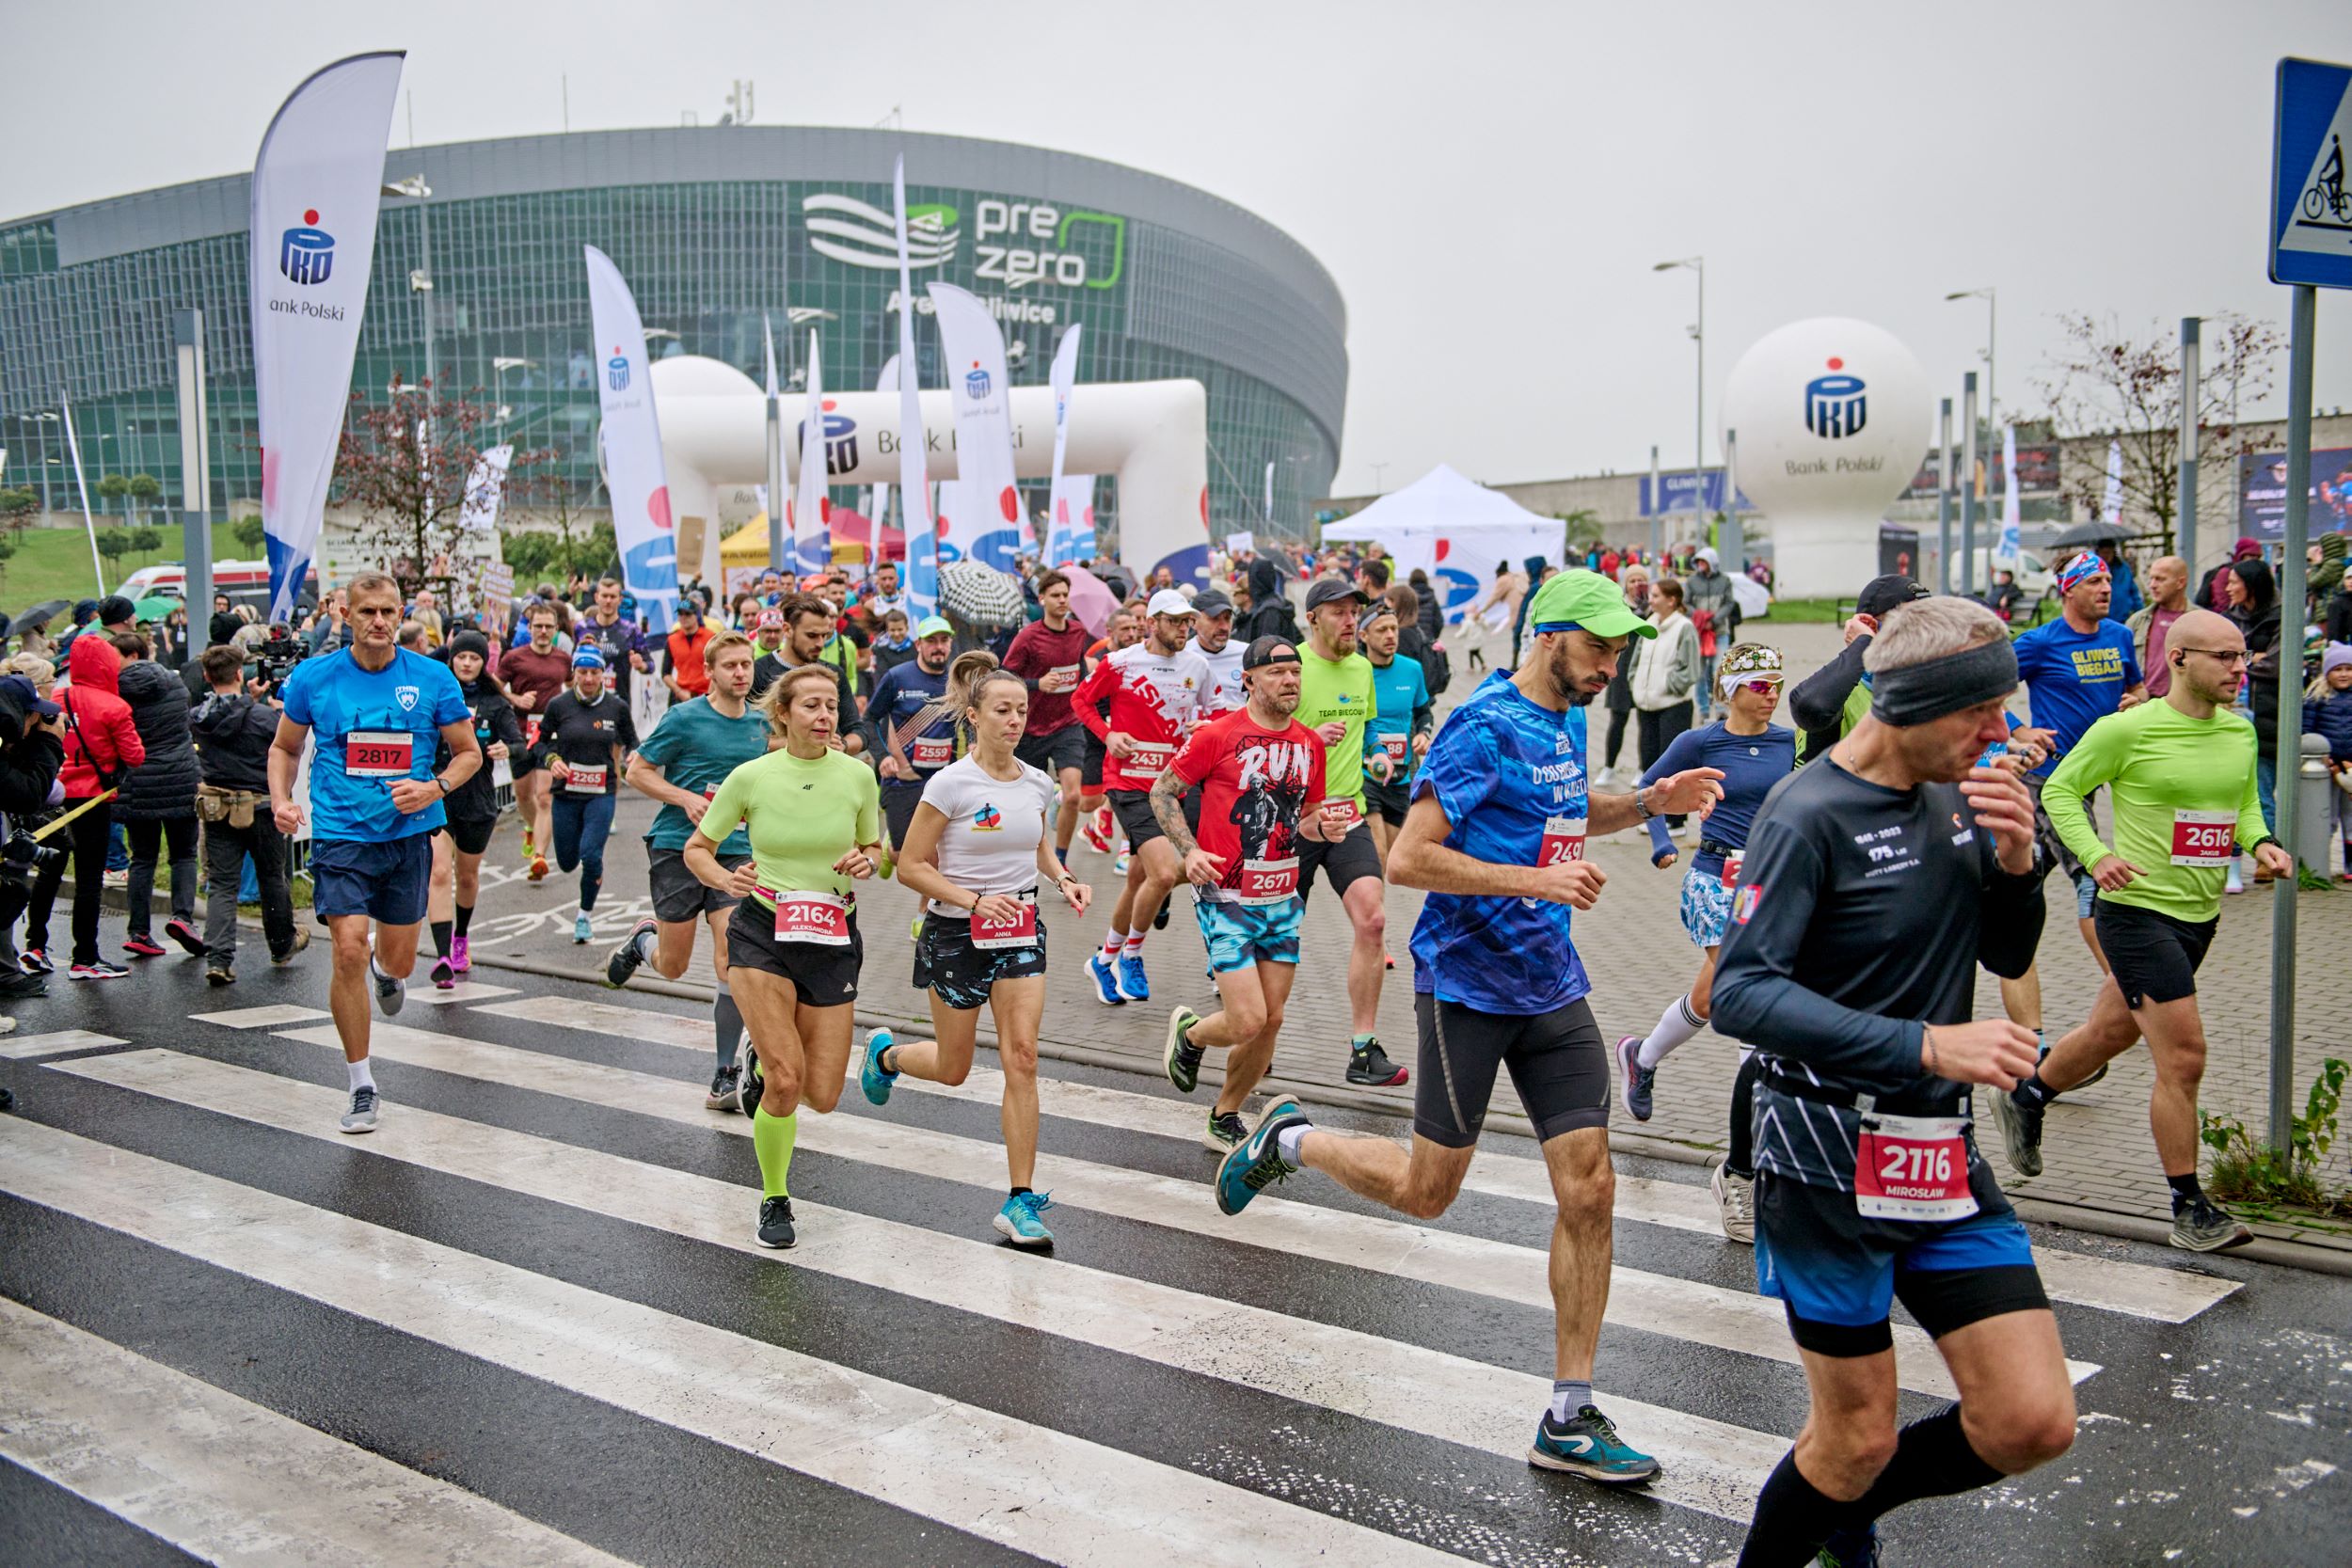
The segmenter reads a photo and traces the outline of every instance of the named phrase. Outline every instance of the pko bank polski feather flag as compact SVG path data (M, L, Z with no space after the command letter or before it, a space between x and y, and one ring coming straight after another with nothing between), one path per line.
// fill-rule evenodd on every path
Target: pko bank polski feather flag
M624 585L650 630L667 632L677 590L675 533L642 321L631 292L610 259L596 246L584 246L596 348L603 455Z
M971 559L1000 571L1011 572L1033 537L1023 509L1017 485L1006 353L1001 330L982 301L957 286L934 281L926 286L934 304L954 420L957 465L957 504L947 512L944 558Z
M371 273L389 130L404 63L403 51L353 55L322 69L294 89L274 117L260 146L249 193L249 299L262 472L262 515L270 576L272 622L289 619L316 548L350 395L354 359Z

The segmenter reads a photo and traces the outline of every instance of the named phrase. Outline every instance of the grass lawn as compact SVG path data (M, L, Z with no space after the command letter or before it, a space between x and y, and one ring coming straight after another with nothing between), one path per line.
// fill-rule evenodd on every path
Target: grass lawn
M78 527L72 529L27 529L21 534L18 553L0 566L0 610L11 615L34 604L57 597L70 602L97 595L87 534ZM183 535L177 521L157 524L166 538L162 551L128 556L107 564L106 578L109 591L131 573L142 567L180 558ZM242 552L225 522L215 526L213 554L215 561L238 557ZM100 529L122 524L119 515L99 518ZM60 615L52 630L62 630L71 621Z

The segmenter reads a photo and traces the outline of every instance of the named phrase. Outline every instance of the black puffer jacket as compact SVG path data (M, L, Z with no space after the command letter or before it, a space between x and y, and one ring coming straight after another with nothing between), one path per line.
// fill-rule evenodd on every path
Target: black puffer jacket
M127 773L112 808L117 820L159 820L192 816L200 769L191 738L187 688L178 673L150 660L126 660L119 678L119 694L132 710L132 718L146 750L146 760Z
M1272 562L1262 559L1251 562L1248 577L1252 609L1237 621L1233 634L1245 644L1260 636L1275 635L1295 643L1300 641L1300 632L1291 605L1281 589L1277 569Z

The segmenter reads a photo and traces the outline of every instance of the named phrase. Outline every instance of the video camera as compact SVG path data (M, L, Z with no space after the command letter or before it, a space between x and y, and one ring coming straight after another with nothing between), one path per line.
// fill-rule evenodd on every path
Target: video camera
M280 624L270 626L266 639L256 651L255 677L270 689L276 689L295 665L306 657L310 650L305 641L294 635L286 626Z
M32 876L43 867L62 860L67 852L66 848L40 844L24 826L12 824L5 840L0 842L0 880L28 888Z

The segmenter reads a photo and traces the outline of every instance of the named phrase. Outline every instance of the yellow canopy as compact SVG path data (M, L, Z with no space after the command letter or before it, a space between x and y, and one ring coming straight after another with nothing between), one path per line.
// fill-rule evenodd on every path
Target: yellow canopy
M722 568L743 568L765 569L770 563L767 515L763 512L722 542ZM838 563L854 563L865 560L867 548L861 543L835 541L832 548L832 559Z

